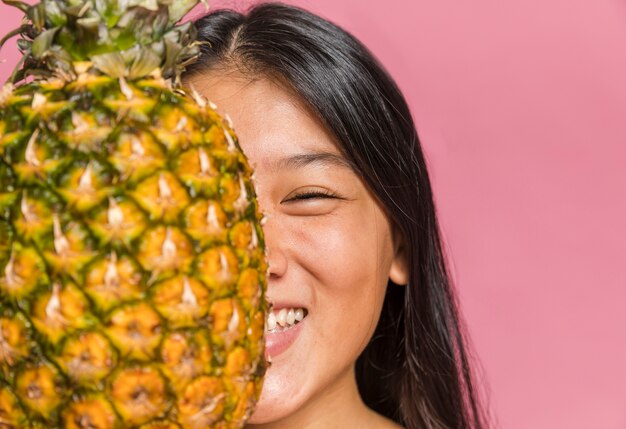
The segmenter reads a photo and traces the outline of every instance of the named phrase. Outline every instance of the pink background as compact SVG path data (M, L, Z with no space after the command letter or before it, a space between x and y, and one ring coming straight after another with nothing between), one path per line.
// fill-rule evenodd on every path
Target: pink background
M626 428L626 140L626 3L622 0L396 0L384 2L365 0L306 0L294 2L339 23L359 37L378 55L402 88L411 104L431 169L439 211L465 316L484 370L483 384L488 389L495 427L515 429L619 429ZM17 58L13 41L0 54L0 79L5 80ZM19 26L18 12L2 4L0 10L2 33ZM242 7L249 1L212 1L214 7L224 4Z

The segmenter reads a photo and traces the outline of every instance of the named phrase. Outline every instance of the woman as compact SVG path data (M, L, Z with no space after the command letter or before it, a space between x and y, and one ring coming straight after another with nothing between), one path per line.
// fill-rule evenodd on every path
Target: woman
M270 275L267 295L274 308L267 322L267 354L271 362L259 402L249 422L251 427L306 428L481 428L485 426L472 378L453 293L445 266L429 179L410 111L396 85L361 43L336 26L301 9L279 4L266 4L255 7L245 15L230 11L216 11L196 21L199 39L206 42L199 61L188 68L186 82L219 106L217 110L232 117L242 148L255 169L255 179L260 206L269 219L264 228L269 254Z

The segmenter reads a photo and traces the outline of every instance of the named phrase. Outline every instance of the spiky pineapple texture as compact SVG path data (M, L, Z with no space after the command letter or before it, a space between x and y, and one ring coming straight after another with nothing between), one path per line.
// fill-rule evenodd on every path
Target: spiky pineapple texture
M259 213L251 180L251 170L230 126L199 94L186 95L176 80L194 49L158 50L159 41L150 39L154 34L178 35L181 44L191 32L172 25L191 3L115 4L106 1L84 2L77 16L74 2L46 0L44 6L28 6L29 25L23 44L26 60L13 78L34 75L32 83L6 84L0 92L0 428L220 428L241 427L259 395L265 366L263 334L266 306L264 295L267 268ZM132 23L136 44L121 43L127 33L122 21L129 15L146 18L144 25ZM75 26L97 29L98 39L79 40ZM169 68L168 80L161 71Z

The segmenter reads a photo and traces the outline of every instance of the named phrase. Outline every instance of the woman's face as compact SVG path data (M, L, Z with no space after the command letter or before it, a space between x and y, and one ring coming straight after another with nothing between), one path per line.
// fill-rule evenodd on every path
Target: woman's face
M238 73L221 71L191 78L190 83L201 93L218 106L218 111L231 117L241 145L255 171L254 177L260 208L267 218L264 228L270 271L267 294L278 322L266 321L266 329L275 324L275 332L266 332L266 347L272 363L266 374L261 397L250 423L267 423L289 418L321 401L342 397L343 391L354 388L353 364L372 336L378 320L389 278L400 284L406 283L406 269L389 222L369 192L341 155L332 137L295 96L272 80L250 78ZM298 318L299 308L305 316L300 322L282 327L281 308L289 319L289 310L294 309L293 317Z

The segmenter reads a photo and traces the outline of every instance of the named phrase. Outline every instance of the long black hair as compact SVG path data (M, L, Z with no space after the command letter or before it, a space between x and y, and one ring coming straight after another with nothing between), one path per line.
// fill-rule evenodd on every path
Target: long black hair
M227 10L217 10L195 21L200 41L205 41L199 60L187 68L188 76L216 67L233 66L250 73L279 79L302 98L318 118L335 136L343 153L354 166L357 173L386 210L387 214L403 238L409 267L409 285L401 286L389 282L379 323L371 340L357 361L356 370L358 388L364 401L370 408L408 428L485 428L486 424L474 381L461 322L442 247L432 192L426 165L409 108L394 81L368 50L352 36L337 26L305 10L278 3L268 3L254 6L245 14Z

